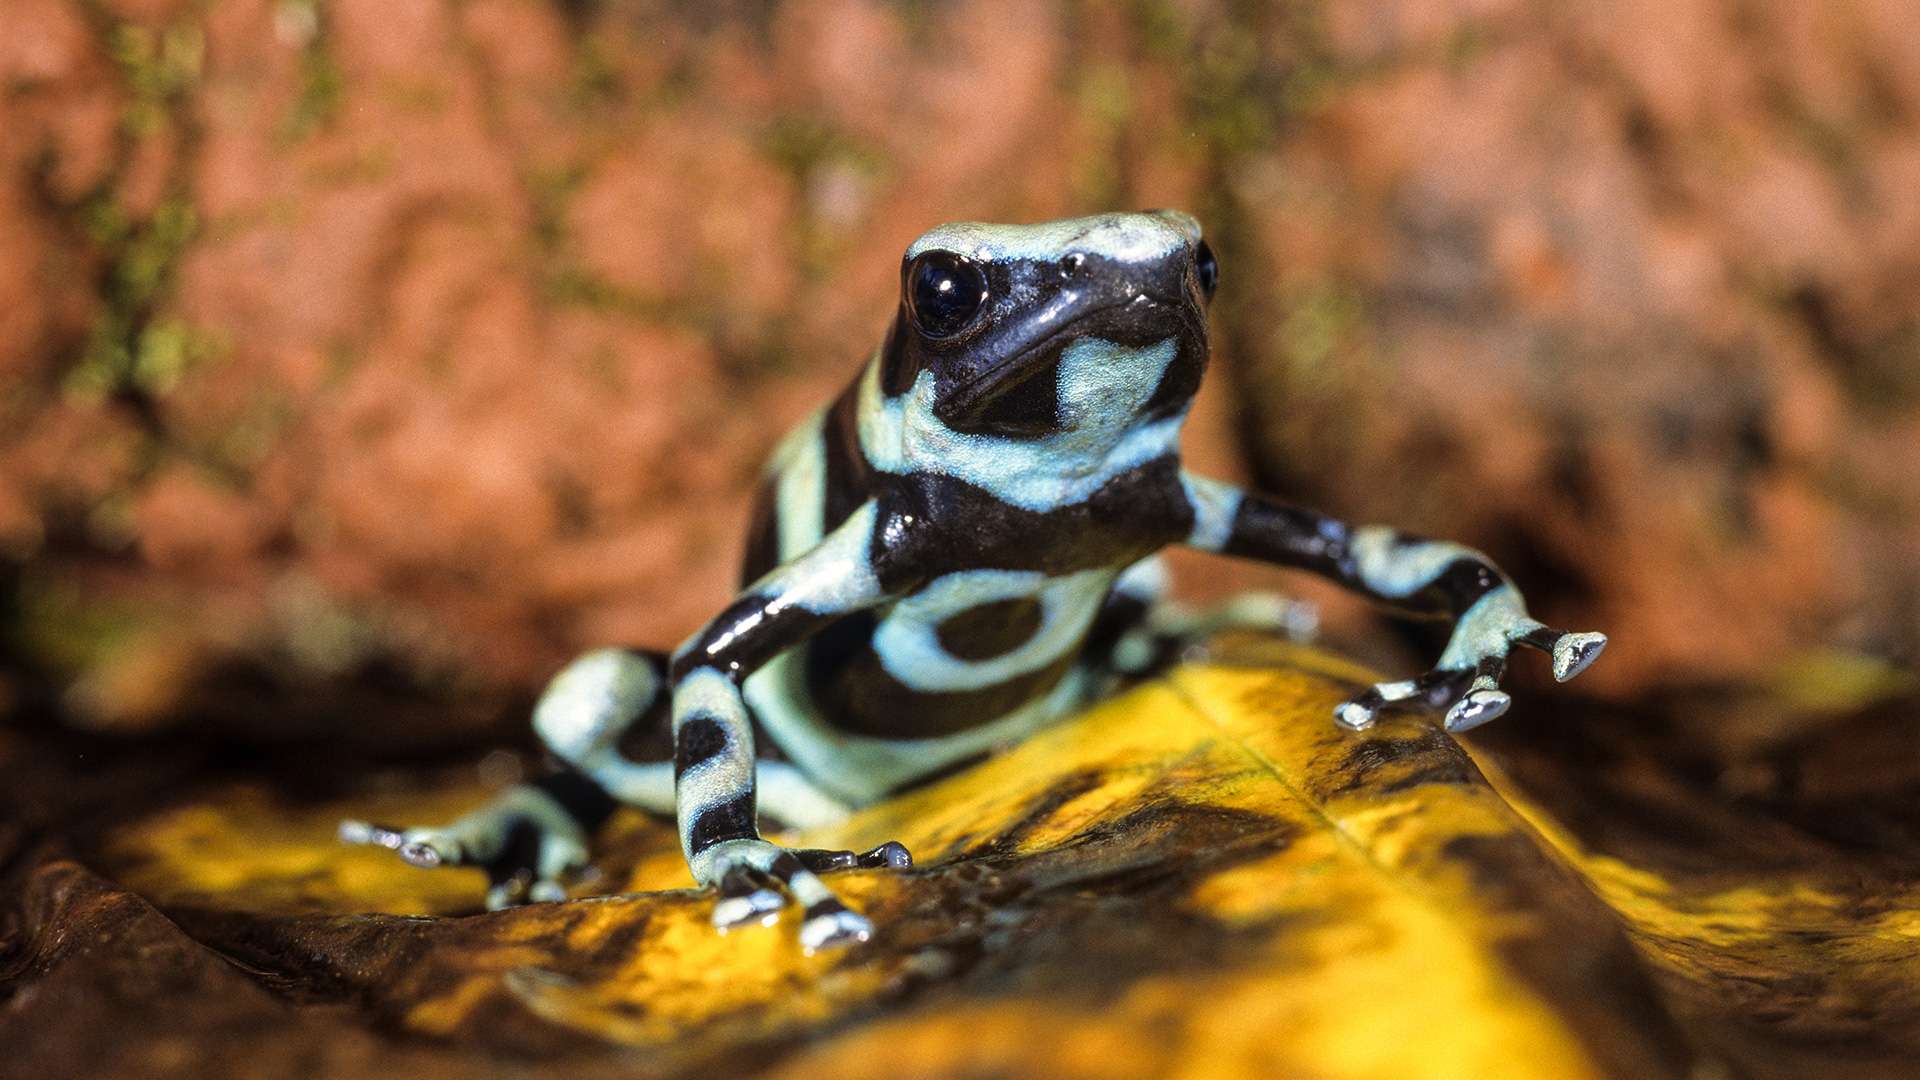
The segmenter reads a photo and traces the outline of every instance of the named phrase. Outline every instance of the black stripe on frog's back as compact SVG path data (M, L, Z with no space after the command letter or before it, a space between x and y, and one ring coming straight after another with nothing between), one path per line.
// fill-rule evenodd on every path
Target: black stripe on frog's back
M819 489L808 496L821 504L823 536L842 524L869 497L874 471L860 448L857 417L860 381L858 377L830 405L816 436L823 471ZM805 552L780 550L781 520L779 493L782 476L765 477L755 493L746 549L742 560L741 587L747 587L783 563Z
M824 459L823 475L824 530L831 533L871 496L875 472L860 444L858 416L861 378L857 377L831 404L822 424Z
M805 657L808 688L822 715L838 730L879 738L916 739L956 734L993 722L1049 692L1079 659L1079 649L1067 649L1054 661L1034 671L973 689L931 692L908 687L887 670L871 644L876 621L872 613L861 612L824 629L807 643Z
M754 496L746 546L743 554L740 584L743 589L750 585L780 563L779 540L780 520L776 483L770 478L762 481Z
M1195 516L1181 484L1179 457L1169 452L1116 475L1083 500L1040 511L1018 507L967 481L931 472L885 478L889 488L876 521L872 549L883 587L897 587L888 574L910 572L925 579L947 571L983 568L1034 570L1056 576L1099 567L1124 566L1189 535Z

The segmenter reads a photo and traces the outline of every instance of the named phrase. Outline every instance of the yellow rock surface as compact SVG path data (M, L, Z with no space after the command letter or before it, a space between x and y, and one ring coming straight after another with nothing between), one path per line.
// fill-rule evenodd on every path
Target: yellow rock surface
M345 797L295 801L257 783L221 786L104 830L85 860L254 983L370 1043L356 1052L375 1062L389 1043L429 1073L529 1060L564 1061L579 1075L763 1074L772 1076L1581 1077L1731 1076L1726 1038L1691 1031L1733 971L1758 984L1819 970L1826 988L1809 1023L1846 1026L1857 992L1916 1007L1920 931L1911 894L1864 899L1840 880L1677 882L1613 856L1593 854L1513 784L1421 719L1390 720L1359 737L1335 729L1328 711L1366 673L1315 651L1244 641L1213 663L1184 667L965 772L863 812L842 826L789 839L807 846L863 848L898 838L917 855L914 871L840 873L832 882L879 927L873 943L808 957L787 924L716 935L665 824L623 814L603 837L597 877L573 902L478 914L478 872L412 870L383 852L337 846L332 829L344 815L401 821L447 820L487 796L476 782L442 777ZM25 889L43 935L75 907L72 864L51 861Z

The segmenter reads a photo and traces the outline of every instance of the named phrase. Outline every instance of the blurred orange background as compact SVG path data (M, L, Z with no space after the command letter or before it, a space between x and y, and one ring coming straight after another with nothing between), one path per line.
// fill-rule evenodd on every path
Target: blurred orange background
M891 316L901 249L922 230L949 219L1036 220L1115 208L1178 206L1199 214L1222 261L1214 370L1189 443L1194 461L1341 515L1466 540L1506 563L1549 622L1608 630L1616 644L1579 690L1624 702L1771 687L1849 703L1909 682L1920 646L1920 5L1909 0L1752 0L1007 3L652 3L639 0L6 0L0 41L0 687L15 709L122 732L207 722L271 737L463 738L518 726L509 709L570 654L606 642L674 644L727 599L757 465L784 428L850 378ZM1386 666L1418 658L1323 588L1334 640ZM1189 563L1189 588L1213 593L1272 576Z

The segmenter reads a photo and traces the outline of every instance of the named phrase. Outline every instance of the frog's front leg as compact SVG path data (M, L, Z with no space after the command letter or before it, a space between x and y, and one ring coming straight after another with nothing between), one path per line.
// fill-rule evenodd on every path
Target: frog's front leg
M811 869L863 864L863 857L841 852L791 852L761 839L756 823L757 791L752 726L740 684L764 663L840 618L889 599L874 558L876 505L869 501L807 554L765 575L678 651L673 662L673 733L677 816L684 853L695 880L722 893L713 918L722 930L751 921L772 921L789 899L804 909L799 938L808 950L866 939L872 931L870 922L844 905ZM865 864L900 865L908 862L904 848L892 843L867 854Z
M1412 615L1454 619L1454 631L1435 668L1413 679L1376 684L1337 708L1336 720L1350 729L1366 729L1386 707L1445 711L1445 727L1462 732L1499 717L1510 705L1510 698L1499 686L1511 648L1519 643L1551 654L1555 679L1565 682L1583 672L1598 656L1608 641L1603 634L1552 629L1531 617L1516 586L1484 555L1458 544L1403 535L1384 527L1354 527L1305 509L1283 505L1225 483L1189 474L1182 476L1195 519L1189 542L1194 547L1310 570Z

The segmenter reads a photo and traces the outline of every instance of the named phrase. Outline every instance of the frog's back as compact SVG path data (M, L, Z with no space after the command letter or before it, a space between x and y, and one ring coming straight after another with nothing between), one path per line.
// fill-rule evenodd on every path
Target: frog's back
M745 688L764 740L834 792L859 803L976 756L1055 719L1082 701L1089 687L1082 647L1101 620L1119 568L1157 549L1185 527L1174 504L1180 500L1177 457L1160 453L1116 473L1083 498L1045 511L1007 504L987 490L946 475L882 472L861 447L861 408L873 409L877 372L871 367L831 405L803 421L776 449L757 499L742 575L746 584L805 553L872 499L886 506L881 515L917 517L935 555L920 558L924 579L892 603L848 615L751 676ZM1145 512L1161 500L1168 503L1163 513Z

